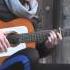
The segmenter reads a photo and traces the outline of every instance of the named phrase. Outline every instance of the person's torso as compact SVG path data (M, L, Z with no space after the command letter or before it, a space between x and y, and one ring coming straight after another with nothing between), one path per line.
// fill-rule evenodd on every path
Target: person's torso
M16 16L10 11L9 10L5 2L3 1L5 0L0 0L0 19L3 20L7 21L13 19L17 17L18 16Z

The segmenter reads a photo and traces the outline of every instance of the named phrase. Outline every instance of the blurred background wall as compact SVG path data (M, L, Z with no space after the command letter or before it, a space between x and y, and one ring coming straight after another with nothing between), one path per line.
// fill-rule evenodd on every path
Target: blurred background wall
M37 25L37 30L44 29L51 29L60 27L65 28L70 28L70 0L37 0L39 1L39 5L38 14L41 20L41 23L37 24L38 26ZM43 58L43 63L48 63L46 64L51 63L55 63L59 64L60 63L64 63L69 64L70 62L70 37L64 37L62 43L61 41L59 45L55 47L51 54L49 54L44 60Z

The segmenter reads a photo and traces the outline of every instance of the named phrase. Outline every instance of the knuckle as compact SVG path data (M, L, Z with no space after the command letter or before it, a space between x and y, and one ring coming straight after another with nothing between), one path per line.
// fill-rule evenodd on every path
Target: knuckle
M52 30L52 34L55 34L54 30L53 32Z
M4 40L6 38L4 36L0 36L0 40Z
M3 40L3 38L0 38L0 42L4 41Z
M48 37L48 41L51 42L51 37Z

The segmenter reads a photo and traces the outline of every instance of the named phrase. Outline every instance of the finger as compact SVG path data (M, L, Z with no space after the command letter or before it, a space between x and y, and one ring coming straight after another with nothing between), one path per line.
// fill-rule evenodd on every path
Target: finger
M3 34L1 34L0 37L2 43L5 48L11 47L10 46L10 45L7 39L6 40L6 36Z
M4 34L0 33L0 42L2 46L4 49L5 51L7 48L6 44L5 46L4 38Z
M6 50L9 46L10 48L10 45L8 41L4 35L4 40L3 38L2 43Z
M49 47L50 49L53 45L51 37L48 37L48 41L47 39L46 43Z
M0 52L5 51L4 47L2 45L0 41Z
M58 43L58 41L56 33L53 31L52 32L54 43L54 45L57 45Z
M47 41L52 42L51 37L49 36Z
M7 48L11 47L10 43L9 42L6 38L5 36L4 40L5 44L6 44Z
M1 40L0 38L0 40L1 44L5 51L6 49L7 51L7 45L5 43L4 39Z
M58 39L61 40L62 40L62 35L61 34L57 32Z
M50 35L51 43L54 44L55 40L54 41L54 36L51 30Z
M46 45L48 49L53 47L52 42L51 44L51 39L52 38L48 37L48 40L45 41L45 45Z
M0 41L2 50L5 50L6 52L7 48L7 47L5 39L5 35L2 33L0 33Z
M52 31L51 30L50 35L51 39L54 40L54 36Z

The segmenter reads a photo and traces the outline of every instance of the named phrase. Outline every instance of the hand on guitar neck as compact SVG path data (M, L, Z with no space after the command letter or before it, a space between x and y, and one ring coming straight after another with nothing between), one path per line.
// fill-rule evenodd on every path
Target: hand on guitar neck
M57 45L60 40L62 40L62 36L61 33L57 32L56 33L53 31L52 30L49 34L48 38L45 42L45 44L49 50L49 48L54 48L54 45Z
M6 51L6 50L9 46L10 48L12 43L18 45L20 43L19 38L20 40L20 35L16 33L11 33L7 35L9 36L4 36L6 35L1 32L0 35L0 51ZM58 44L58 40L62 40L62 36L61 33L53 31L50 31L48 34L50 35L47 37L48 39L47 38L44 44L48 47L46 48L53 48L53 46ZM11 41L11 39L12 39L12 40ZM10 45L10 43L11 43L11 44Z

